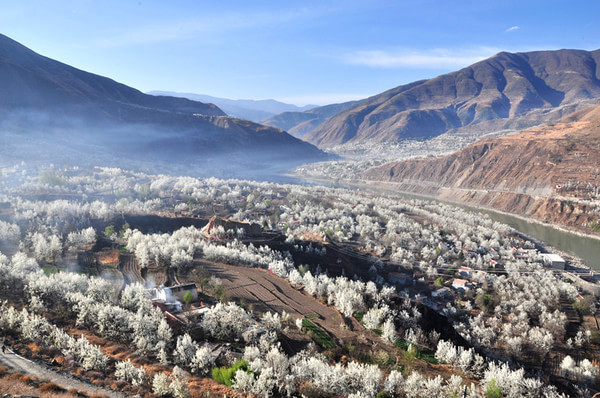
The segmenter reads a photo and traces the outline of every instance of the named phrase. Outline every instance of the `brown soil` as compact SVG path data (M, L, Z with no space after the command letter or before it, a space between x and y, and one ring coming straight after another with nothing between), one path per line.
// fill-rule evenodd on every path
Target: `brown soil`
M368 180L391 183L393 188L404 191L435 196L444 199L491 207L590 232L592 223L599 219L592 212L596 207L592 205L577 203L577 199L588 200L594 199L594 188L600 186L600 107L573 115L559 123L528 130L515 135L480 141L450 155L436 158L416 159L393 163L369 170L363 177Z
M118 261L119 265L118 267L119 271L123 274L124 282L124 286L128 284L137 283L145 283L140 273L140 268L137 260L135 255L131 254L121 253L118 257Z
M300 290L293 288L288 281L266 270L241 266L236 266L199 260L200 265L210 274L220 278L225 288L228 297L246 303L260 313L268 311L275 312L280 314L284 311L290 314L293 319L317 315L311 320L333 337L337 338L340 342L353 341L356 337L356 333L348 330L341 330L340 325L344 323L342 316L335 308L326 305ZM358 331L365 331L362 326L353 319L352 329Z

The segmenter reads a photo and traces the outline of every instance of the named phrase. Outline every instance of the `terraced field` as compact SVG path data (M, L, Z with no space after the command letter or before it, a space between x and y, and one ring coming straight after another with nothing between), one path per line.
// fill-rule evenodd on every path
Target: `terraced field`
M270 311L280 313L284 310L294 318L303 318L310 317L310 320L342 344L349 342L356 342L357 336L361 336L364 343L376 344L378 339L372 332L368 331L353 318L349 322L348 328L341 326L345 324L340 313L333 307L325 304L300 290L293 288L288 281L262 269L208 262L204 260L197 260L194 265L202 267L210 274L220 278L228 296L233 299L242 300L252 305L255 311L260 312Z
M119 265L118 269L123 275L124 281L124 285L135 283L140 283L144 284L144 280L141 275L139 265L135 256L136 255L131 254L121 253L119 256Z

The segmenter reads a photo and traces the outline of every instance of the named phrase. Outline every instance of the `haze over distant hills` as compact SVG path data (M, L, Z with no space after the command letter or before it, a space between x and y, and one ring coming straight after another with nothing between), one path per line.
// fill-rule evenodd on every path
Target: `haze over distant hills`
M327 105L310 109L303 112L284 112L261 121L264 124L280 128L286 131L290 134L298 138L302 138L319 126L329 118L339 113L358 102L357 100L343 103Z
M317 107L316 105L308 105L301 107L291 104L285 103L271 99L262 100L242 99L237 100L215 97L201 94L185 93L179 93L175 92L154 90L147 93L151 95L168 96L184 98L196 101L215 104L226 113L231 116L258 122L284 112L302 112Z
M324 159L325 155L316 148L289 135L281 130L244 120L227 117L217 106L182 98L148 95L107 78L80 70L38 54L5 36L0 34L0 113L1 119L0 151L2 159L97 162L104 164L153 166L160 164L192 171L205 172L218 170L220 175L241 171L276 169L311 160Z
M302 138L318 146L327 146L351 142L360 142L368 140L385 141L407 138L426 139L448 132L480 135L505 129L521 129L533 126L549 120L556 120L569 113L598 101L600 94L600 51L565 50L518 53L501 52L490 58L449 74L400 86L358 102L328 119Z

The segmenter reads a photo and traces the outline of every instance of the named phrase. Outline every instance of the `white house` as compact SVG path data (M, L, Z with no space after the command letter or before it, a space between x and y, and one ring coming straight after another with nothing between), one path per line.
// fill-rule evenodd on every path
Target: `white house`
M468 278L470 278L471 277L473 273L473 269L469 267L463 266L461 266L458 270L458 274L463 277Z
M472 286L468 281L463 279L455 278L452 283L452 286L454 289L466 291L469 290Z
M560 269L565 269L565 265L566 263L565 261L560 255L552 253L542 253L541 255L543 259L545 264L553 268Z

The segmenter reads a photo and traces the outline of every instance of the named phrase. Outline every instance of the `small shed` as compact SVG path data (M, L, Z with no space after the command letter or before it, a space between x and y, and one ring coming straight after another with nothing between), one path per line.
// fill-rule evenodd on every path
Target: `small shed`
M471 277L473 273L473 269L469 267L463 266L458 269L459 276L460 274L462 277L469 278Z
M197 286L194 282L190 284L184 284L170 287L165 289L170 289L171 295L176 296L181 302L185 301L184 296L189 292L194 300L191 301L196 301L198 298L198 291Z

